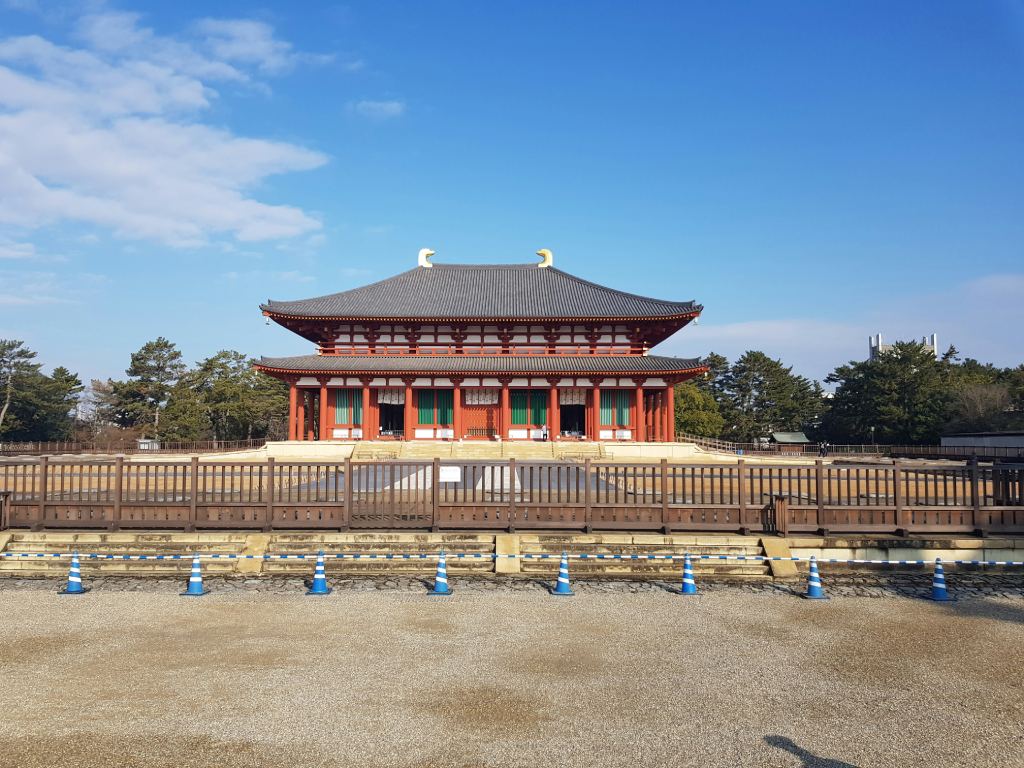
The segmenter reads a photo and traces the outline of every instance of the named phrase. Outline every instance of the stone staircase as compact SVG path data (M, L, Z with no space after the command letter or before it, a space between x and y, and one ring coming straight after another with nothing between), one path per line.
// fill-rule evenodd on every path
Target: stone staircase
M159 532L77 533L53 531L33 532L18 532L0 533L0 549L8 553L80 553L82 569L89 572L115 573L184 574L190 571L191 559L130 561L116 559L120 555L190 555L194 552L243 554L249 535L243 532ZM2 557L0 561L0 573L13 572L28 576L65 576L71 561L67 558ZM203 571L211 573L230 573L236 570L235 561L203 559ZM112 555L115 559L89 559L83 555L92 554Z
M443 441L397 441L361 442L355 446L352 461L377 461L393 459L424 461L433 459L495 461L513 458L519 461L582 461L588 458L595 460L606 458L601 443L587 442L502 442L480 440L459 442Z
M764 556L765 552L759 536L674 534L670 535L598 533L588 535L547 533L518 535L522 554L546 554L550 556L547 560L521 559L521 574L548 574L557 567L560 554L564 550L579 554L666 555L681 556L690 553L695 574L748 578L771 578L770 568L764 561L704 560L699 556L733 555ZM639 576L649 578L681 578L682 560L587 560L571 559L570 571L573 576L597 575L606 576Z

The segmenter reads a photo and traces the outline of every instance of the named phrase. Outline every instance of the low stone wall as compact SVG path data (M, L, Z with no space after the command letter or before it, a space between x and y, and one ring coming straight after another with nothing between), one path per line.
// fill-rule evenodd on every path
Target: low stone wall
M862 536L858 537L791 537L786 541L793 556L808 558L812 555L819 559L878 559L901 560L933 560L940 557L943 561L962 560L978 560L1019 561L1024 560L1024 538L1005 537L1001 538L951 537L907 538ZM840 569L848 567L837 563L832 569Z

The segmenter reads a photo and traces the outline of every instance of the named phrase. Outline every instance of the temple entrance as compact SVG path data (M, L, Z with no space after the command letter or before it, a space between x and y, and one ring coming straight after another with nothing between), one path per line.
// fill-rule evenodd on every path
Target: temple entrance
M396 438L400 439L404 437L405 415L405 408L404 404L385 404L383 403L379 405L379 416L380 422L379 437L386 438Z
M583 438L586 433L586 409L584 405L566 404L562 404L559 411L560 427L560 434L567 437Z

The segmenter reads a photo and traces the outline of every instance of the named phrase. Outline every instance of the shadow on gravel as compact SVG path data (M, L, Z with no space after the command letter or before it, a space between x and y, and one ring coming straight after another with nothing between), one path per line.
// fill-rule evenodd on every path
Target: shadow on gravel
M939 603L956 616L985 618L1019 624L1024 624L1024 606L1011 605L986 599L968 599L945 603Z
M787 737L776 735L766 735L764 740L768 745L789 752L802 760L802 766L809 768L859 768L854 764L823 757L814 754L796 744L793 740Z

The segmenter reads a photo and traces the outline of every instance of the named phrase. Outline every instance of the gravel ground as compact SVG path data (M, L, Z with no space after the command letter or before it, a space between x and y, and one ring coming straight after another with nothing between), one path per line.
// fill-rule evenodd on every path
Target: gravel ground
M802 601L772 583L706 582L700 598L678 598L656 583L577 581L574 599L549 598L538 582L515 579L455 579L453 598L429 598L416 579L349 580L327 598L305 598L296 579L208 579L214 593L202 599L180 599L181 580L103 578L86 597L58 597L54 581L10 579L0 582L1 697L7 706L0 721L0 766L349 766L761 766L1022 765L1024 601L1019 597L976 597L942 605L901 596Z

